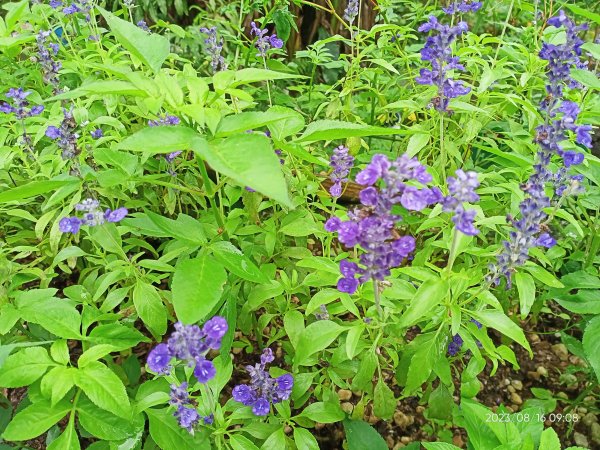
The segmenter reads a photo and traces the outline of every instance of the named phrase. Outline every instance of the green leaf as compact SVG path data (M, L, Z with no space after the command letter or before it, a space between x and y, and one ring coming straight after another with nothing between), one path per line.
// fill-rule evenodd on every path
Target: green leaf
M305 407L300 416L303 417L307 417L315 422L324 423L332 423L344 420L345 414L338 404L334 403L316 402Z
M374 390L374 404L373 411L374 415L386 420L391 419L396 409L397 401L392 390L388 387L386 383L379 379Z
M80 368L75 381L77 386L79 386L90 400L97 406L110 412L120 417L128 419L131 415L131 406L123 383L117 375L111 370L100 362L91 362L85 368Z
M90 364L91 362L96 361L113 352L117 351L117 348L109 344L101 344L90 347L82 353L77 362L78 367L82 368Z
M600 79L594 73L587 70L577 69L573 69L571 72L571 77L585 86L595 89L600 89Z
M295 141L307 143L323 140L332 141L330 140L342 139L352 137L379 136L399 134L408 134L407 131L391 128L386 128L347 122L332 120L318 120L309 124L302 135Z
M46 349L42 347L27 347L9 356L0 368L0 386L7 388L15 388L30 385L42 376L50 366L56 365L50 358Z
M560 440L556 432L553 428L546 428L541 434L539 450L561 450L561 445Z
M269 279L259 269L255 264L236 247L228 241L214 242L210 247L216 259L220 262L231 272L246 280L258 283L268 283Z
M88 432L99 439L108 440L123 440L133 436L143 428L144 421L141 415L138 415L135 423L117 416L97 407L87 397L82 396L77 404L79 424Z
M585 329L583 336L583 348L587 359L596 374L597 379L600 380L600 316L595 316L588 324Z
M185 242L189 242L193 245L200 245L208 242L200 222L192 217L185 214L179 214L176 220L170 219L147 210L146 215L160 230L164 231L166 236L169 236Z
M372 427L367 423L363 421L351 420L347 419L343 421L348 446L348 450L387 450L388 448L386 442L380 434Z
M410 361L410 365L408 370L405 389L406 392L411 394L415 392L429 377L437 360L440 356L440 351L437 336L433 333L423 335L423 337Z
M430 134L426 133L418 132L420 133L413 134L410 138L408 142L406 152L408 156L412 157L418 154L420 150L426 146L430 139Z
M329 320L321 320L312 323L302 330L294 358L294 365L298 366L310 364L310 356L328 347L339 335L345 328Z
M75 378L77 370L71 367L58 366L52 368L42 379L40 388L43 395L50 400L52 405L56 404L65 397L65 396L74 385Z
M535 283L531 275L521 272L517 272L514 277L516 286L519 294L521 319L525 319L535 301L535 289L536 291Z
M261 128L268 125L280 123L279 129L287 124L298 126L301 122L300 129L304 126L304 121L301 115L292 109L279 106L274 106L265 111L249 111L227 116L222 119L216 131L215 137L219 138Z
M547 286L555 288L563 288L564 286L553 274L549 272L545 269L535 264L526 264L523 268L529 272L532 276Z
M71 99L88 96L89 94L104 95L117 95L140 96L146 96L147 94L142 90L136 87L133 83L122 80L97 80L82 85L74 90L63 92L47 100L49 101Z
M148 409L145 411L149 420L149 431L152 438L161 449L191 450L210 448L210 445L201 445L204 440L204 433L197 433L193 435L186 430L180 427L170 409L167 408L163 409Z
M279 450L287 448L286 441L286 437L282 426L275 431L271 434L263 444L260 449L263 450Z
M272 136L276 140L281 141L287 137L295 134L303 129L305 125L304 117L299 113L291 109L280 106L274 106L268 110L272 111L281 115L281 120L267 124Z
M454 402L452 395L446 386L441 382L436 389L430 395L428 403L429 407L428 412L428 418L432 418L442 420L449 420L452 416L452 409Z
M47 450L78 450L81 448L76 430L74 424L74 418L71 416L69 421L65 429L62 434L48 445Z
M565 6L571 10L574 13L600 24L600 14L597 14L580 7L576 5L570 4L565 4Z
M19 292L15 300L15 303L22 319L40 325L51 333L66 339L77 339L81 338L81 318L72 301L55 297L50 292L53 290L34 290ZM46 295L38 295L41 293L46 293Z
M259 448L247 438L239 434L235 434L230 436L229 443L233 450L259 450Z
M156 289L151 285L138 280L133 291L133 302L139 316L153 334L161 336L166 332L167 326L167 317L166 308L163 304L162 300Z
M32 197L53 192L64 186L78 184L78 181L71 179L64 180L34 181L25 185L15 187L0 193L0 203L5 203L13 201L22 200Z
M460 448L448 443L440 442L422 442L421 444L424 446L426 450L460 450Z
M67 401L63 401L52 407L48 401L41 401L30 405L19 412L8 425L2 436L6 441L25 441L36 437L42 434L68 414L72 407L71 403Z
M105 19L109 27L121 45L156 73L159 71L170 51L170 45L168 39L158 34L154 33L150 34L128 21L119 18L104 9L96 6Z
M429 312L437 305L441 304L448 295L449 291L449 287L447 282L438 278L433 278L424 281L417 291L410 304L400 319L398 326L404 327L408 327L413 325L424 315Z
M91 227L89 231L90 238L103 250L113 253L121 255L125 257L125 254L122 247L122 240L115 224L113 223L105 223L101 226Z
M150 342L150 340L137 330L133 328L117 323L110 323L112 324L97 325L89 334L89 340L97 344L108 344L115 347L115 351L125 350L133 347L142 342Z
M146 127L128 137L117 145L117 148L134 151L153 154L161 154L170 153L174 151L189 149L193 147L195 140L199 139L204 142L198 133L192 129L182 126L171 126L167 127Z
M533 356L531 348L523 332L523 330L501 311L493 310L485 310L473 313L474 318L484 325L497 330L521 345Z
M177 264L172 282L172 299L176 314L179 320L187 324L192 324L206 317L218 303L221 297L224 285L227 279L227 275L222 265L210 256L203 254L193 259L183 260Z
M270 81L284 79L290 79L307 78L301 75L287 73L270 70L255 68L246 68L234 72L232 81L229 87L233 88L243 84L249 84L257 82Z
M317 441L311 432L304 428L296 427L293 434L295 443L298 449L299 450L319 450L319 446Z
M278 157L275 153L268 138L264 135L260 135L244 133L209 142L207 145L205 141L195 140L193 150L216 171L230 178L244 186L248 186L288 207L293 206L289 198L287 186Z

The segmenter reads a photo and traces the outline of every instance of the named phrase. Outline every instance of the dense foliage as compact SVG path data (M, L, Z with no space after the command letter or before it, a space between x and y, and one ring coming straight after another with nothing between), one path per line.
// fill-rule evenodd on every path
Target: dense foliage
M0 24L0 447L64 449L292 449L345 448L351 450L398 448L560 450L583 413L591 413L589 448L599 448L600 306L600 161L593 128L600 124L600 44L594 41L600 22L592 2L578 6L559 1L325 1L155 2L72 0L4 2ZM487 405L480 392L502 366L514 371L537 351L529 334L555 318L569 323L550 332L575 360L560 376L578 386L571 399L537 387L527 403ZM404 425L400 405L418 405L427 421L418 441L395 441L384 424Z

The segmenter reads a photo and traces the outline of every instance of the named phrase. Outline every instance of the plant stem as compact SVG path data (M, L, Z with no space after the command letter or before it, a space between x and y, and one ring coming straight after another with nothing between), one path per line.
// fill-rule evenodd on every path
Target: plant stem
M458 241L459 233L459 232L456 226L453 230L453 234L452 241L450 249L448 263L446 269L449 272L451 272L457 255L458 245L459 239Z
M444 117L442 112L440 115L440 126L439 130L440 140L440 150L441 162L442 180L446 180L446 170L447 158L446 151L444 143Z
M228 236L223 219L215 201L215 193L213 189L212 183L208 175L204 160L198 157L197 161L198 161L205 188L210 205L216 220L219 227L222 231L222 235L227 239L229 239Z
M514 4L514 0L511 0L511 1L507 15L503 27L499 40L502 41L503 38L505 34L512 12L512 11ZM493 63L495 64L497 61L498 56L500 48L500 44L499 43L496 49L496 50Z
M267 90L268 94L269 102L270 107L273 107L272 102L270 86L270 81L268 80L266 80L267 86ZM265 70L268 70L266 63L266 57L263 56L263 62Z
M381 304L380 294L379 289L379 285L377 280L373 279L373 283L374 295L375 305L380 319L383 318Z

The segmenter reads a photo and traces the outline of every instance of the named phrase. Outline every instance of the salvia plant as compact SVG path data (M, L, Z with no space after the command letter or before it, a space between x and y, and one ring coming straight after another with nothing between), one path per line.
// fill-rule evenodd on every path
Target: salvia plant
M396 449L549 450L599 448L600 306L600 97L597 1L347 1L157 2L125 0L24 0L2 3L0 29L0 448L90 449L373 450Z

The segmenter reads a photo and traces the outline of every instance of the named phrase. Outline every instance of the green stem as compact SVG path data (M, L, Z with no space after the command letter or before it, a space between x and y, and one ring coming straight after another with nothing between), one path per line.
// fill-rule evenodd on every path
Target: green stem
M373 280L374 298L377 311L380 318L381 320L383 317L382 312L380 295L378 281L374 279Z
M511 1L507 15L506 19L505 20L501 34L499 37L499 41L503 41L502 40L505 34L512 12L512 11L514 4L514 0L511 0ZM497 60L500 48L500 43L499 43L495 53L494 60L494 66Z
M204 161L200 157L197 160L199 164L200 170L203 180L210 205L218 225L221 230L223 235L225 239L229 239L222 216L216 204L214 194L213 186L208 174Z
M272 100L270 86L270 81L268 80L266 80L267 85L267 89L269 102L270 107L272 107ZM265 71L266 70L268 70L266 63L266 57L263 56L263 62Z
M453 234L452 241L450 249L448 263L446 269L449 272L451 272L457 255L458 246L459 240L458 241L459 234L459 230L455 227L453 230Z
M439 130L440 140L440 152L441 162L442 180L446 180L446 170L447 158L446 151L444 143L444 117L442 112L440 115L440 126Z

